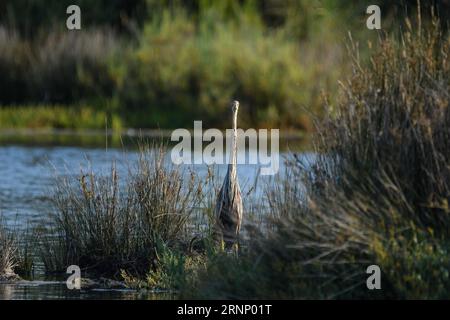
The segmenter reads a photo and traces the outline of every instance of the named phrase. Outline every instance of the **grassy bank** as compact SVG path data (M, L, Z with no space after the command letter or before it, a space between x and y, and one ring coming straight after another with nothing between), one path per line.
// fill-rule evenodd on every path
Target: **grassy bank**
M321 31L307 16L301 36L293 31L296 17L286 17L288 10L284 7L282 23L272 25L254 1L244 1L240 4L205 2L194 10L180 3L172 7L162 4L151 11L139 30L127 36L108 27L90 26L80 32L67 32L58 28L30 38L12 26L0 24L0 71L3 75L0 81L0 103L3 107L3 122L7 125L27 127L29 120L17 121L21 115L11 115L12 105L37 106L35 112L49 122L29 124L33 126L59 126L83 128L98 126L97 115L92 120L79 115L71 121L65 121L74 104L92 106L92 110L107 110L121 118L124 127L145 128L172 128L189 126L193 120L201 119L209 126L227 128L222 120L229 101L239 96L243 109L241 123L242 127L286 127L303 130L311 129L308 113L317 109L321 89L335 92L337 77L345 67L342 58L342 48L336 39L344 36ZM326 30L336 29L338 14L334 15L330 8L325 7L328 13L320 17ZM46 110L40 105L59 105L53 117L46 116ZM318 8L305 11L308 15L317 16Z
M33 129L105 129L105 127L116 129L121 129L121 123L118 116L112 115L105 111L98 110L88 106L77 106L43 105L38 105L34 106L22 106L0 107L0 128L5 129L23 129L21 128Z
M312 129L311 114L320 114L322 89L333 101L337 96L337 80L350 71L343 44L348 30L352 30L352 36L363 43L378 36L375 32L363 28L368 0L348 7L337 0L292 1L254 0L230 1L192 1L138 0L108 4L109 10L103 10L105 1L100 1L83 14L83 29L69 33L65 28L64 8L71 2L53 0L43 4L37 2L27 5L25 0L0 3L0 105L7 107L6 113L15 105L39 106L44 105L59 105L55 117L44 116L49 122L30 124L34 126L59 126L83 128L99 127L102 109L120 118L122 127L145 128L173 128L190 126L193 120L202 119L206 126L224 128L228 126L222 121L229 100L239 97L242 107L240 123L242 127L279 127L307 131ZM380 2L383 14L383 30L390 32L405 12L415 12L417 1L404 1L404 7L385 0ZM87 119L81 115L66 122L71 108L77 104L91 107L94 119ZM6 125L27 126L28 121L20 122L15 115L3 115ZM443 20L448 17L449 4L441 1L436 6ZM426 2L421 5L424 12L434 6ZM88 6L87 1L77 0L81 7ZM37 114L45 114L41 107L36 107Z
M114 165L109 176L99 176L93 172L82 172L79 177L66 177L56 181L53 199L55 211L50 217L51 230L40 232L41 243L38 247L47 272L63 272L68 265L77 264L86 272L95 276L99 275L120 278L121 269L133 275L144 275L156 266L159 248L186 248L191 237L190 232L194 228L193 217L204 196L201 192L202 183L191 177L176 167L170 168L164 166L165 151L162 146L155 149L142 149L139 161L130 163L128 177L119 177Z

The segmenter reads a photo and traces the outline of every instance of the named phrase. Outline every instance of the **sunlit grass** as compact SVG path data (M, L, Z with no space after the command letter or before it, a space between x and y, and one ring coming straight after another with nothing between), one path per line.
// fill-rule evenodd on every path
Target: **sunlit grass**
M199 22L193 20L181 9L174 12L164 11L161 17L156 18L146 25L139 39L139 45L126 59L125 67L118 74L118 105L127 107L123 111L124 121L142 126L175 127L201 118L207 126L227 128L223 120L226 115L229 101L238 97L242 107L240 122L241 127L291 128L306 130L310 129L309 112L318 111L318 98L322 89L329 89L331 93L337 84L335 76L346 66L341 59L342 48L333 42L323 43L313 39L300 44L282 30L265 28L258 15L248 15L241 11L233 21L216 19L218 14L212 9L204 11Z
M160 247L174 249L186 247L192 237L191 231L193 214L198 210L203 197L201 190L203 182L196 179L194 173L184 172L181 168L174 166L167 167L164 161L166 150L162 145L155 148L142 147L139 160L120 164L129 166L129 176L120 176L113 163L109 176L89 171L83 172L77 177L62 176L56 179L52 200L54 207L49 221L50 229L42 228L39 232L40 245L39 252L47 272L63 272L68 265L74 264L78 265L89 274L96 276L103 275L118 278L122 270L135 275L144 275L156 267Z
M23 128L34 129L105 129L105 127L120 129L120 122L117 116L111 116L106 112L87 106L39 105L25 105L23 106L0 106L0 129L19 129Z

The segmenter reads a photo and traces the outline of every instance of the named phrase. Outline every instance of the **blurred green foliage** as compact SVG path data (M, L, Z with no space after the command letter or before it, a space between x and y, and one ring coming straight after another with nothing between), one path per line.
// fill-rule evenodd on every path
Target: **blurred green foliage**
M332 99L337 91L337 80L349 69L345 56L345 40L347 30L352 30L353 37L365 41L378 35L360 27L365 24L365 10L370 1L362 1L355 5L336 0L225 0L221 1L205 0L101 0L93 2L86 0L9 0L0 2L0 105L25 104L29 105L54 104L74 105L89 104L93 109L121 116L125 127L169 127L189 126L194 119L203 119L207 125L225 127L226 107L230 99L241 99L243 110L240 117L241 126L309 129L309 112L318 113L323 89ZM416 1L405 0L406 7L382 0L383 28L396 23L397 16L415 9ZM66 9L69 4L78 4L82 9L82 30L73 32L65 29ZM448 17L449 1L436 1L441 16ZM430 2L425 2L423 10L427 10Z
M98 0L94 1L88 0L5 0L0 2L0 24L14 29L22 36L26 38L33 38L47 33L51 30L65 30L67 17L66 10L69 5L76 5L80 6L82 13L82 27L88 27L109 26L116 30L125 31L139 26L144 20L146 16L146 0Z
M0 108L0 128L47 128L49 129L54 128L58 129L65 128L75 129L80 128L90 129L101 128L105 126L105 119L108 119L108 115L104 112L93 110L89 107L84 105L68 107L55 105L50 106L42 105L37 106L22 106L6 107ZM108 124L109 127L113 126Z
M146 122L151 121L150 125L164 127L179 126L198 118L206 120L207 125L223 126L223 120L228 114L228 103L234 98L239 99L245 111L241 113L241 123L250 126L264 125L272 126L295 121L301 103L306 104L305 75L299 62L300 52L295 44L284 39L282 35L265 33L258 18L243 14L238 24L228 24L224 22L217 22L215 10L209 12L197 27L190 21L185 12L180 11L174 15L166 11L159 22L146 25L138 48L128 57L127 66L120 84L118 97L121 105L127 105L127 110L134 110L128 114L135 117L131 122L136 123L141 120ZM141 116L145 114L153 118L152 121Z
M29 102L34 103L75 103L85 100L97 98L109 98L114 90L114 82L109 71L110 58L116 53L119 42L110 32L93 29L78 33L72 32L67 33L51 32L36 45L32 42L24 40L16 33L0 26L0 71L2 75L0 79L0 104L12 104Z

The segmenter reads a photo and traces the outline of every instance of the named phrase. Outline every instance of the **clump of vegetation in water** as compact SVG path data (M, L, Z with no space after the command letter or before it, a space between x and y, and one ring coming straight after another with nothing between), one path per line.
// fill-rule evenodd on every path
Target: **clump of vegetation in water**
M71 107L52 105L38 105L32 106L24 105L20 106L4 107L0 108L0 126L4 128L15 129L25 128L38 129L50 129L54 128L77 129L81 128L88 129L96 129L105 128L105 125L119 130L120 125L120 121L114 117L108 122L109 117L106 112L86 106L75 106Z
M75 105L87 101L91 102L111 97L114 89L114 82L113 75L108 71L109 63L115 56L120 45L120 39L111 31L100 29L89 29L79 34L56 31L46 32L47 37L41 37L33 42L25 40L13 29L0 25L0 69L4 75L1 80L0 99L0 104L4 105L31 104L54 104Z
M0 217L0 280L8 280L16 277L14 272L14 268L18 265L18 253L17 244L12 234L6 227L3 222L3 218Z
M267 198L272 215L283 213L271 232L256 237L249 252L236 260L226 257L208 267L195 283L181 293L185 297L230 298L446 298L450 292L448 277L450 238L450 133L448 127L450 120L449 94L450 90L450 39L435 17L425 28L420 15L412 21L406 20L406 28L397 39L386 37L381 39L368 65L361 62L357 51L351 50L353 69L350 79L342 84L342 97L336 105L328 105L326 118L318 122L314 148L319 156L312 170L306 171L302 162L293 157L283 187L278 186ZM366 268L374 264L381 268L382 290L368 290ZM301 181L306 186L306 196L298 186Z
M72 264L78 265L87 272L95 276L99 275L119 278L122 270L134 275L142 276L157 267L159 257L157 248L161 247L180 250L186 250L192 237L194 225L193 219L203 200L202 187L203 182L198 181L192 173L182 171L179 167L170 167L164 159L166 155L164 146L153 149L142 147L139 160L134 165L130 164L128 177L119 177L114 165L109 176L99 176L91 172L83 173L78 177L68 177L58 178L53 197L55 212L49 217L53 230L41 233L40 255L48 272L60 272Z
M207 176L200 180L194 172L183 171L177 166L170 165L165 159L167 150L163 143L151 146L142 146L139 153L139 158L122 165L127 165L129 170L126 178L119 177L114 164L109 175L99 175L92 172L82 172L79 176L65 175L56 178L54 192L51 198L54 204L53 212L46 223L49 227L36 229L37 245L33 246L44 265L46 273L64 274L68 266L73 264L81 266L83 277L95 278L104 277L122 280L129 287L161 290L175 292L182 290L197 281L198 274L206 269L209 264L225 255L215 241L213 227L214 223L213 210L220 186L216 180L217 172L209 167ZM246 219L248 224L258 224L261 216L255 216L255 210L249 202L246 208ZM246 194L253 194L254 185ZM242 244L248 240L243 238Z
M34 268L33 251L33 247L31 239L30 229L27 228L23 230L18 229L17 225L12 227L6 223L6 219L0 215L0 281L12 281L21 279L21 277L27 277L31 276Z

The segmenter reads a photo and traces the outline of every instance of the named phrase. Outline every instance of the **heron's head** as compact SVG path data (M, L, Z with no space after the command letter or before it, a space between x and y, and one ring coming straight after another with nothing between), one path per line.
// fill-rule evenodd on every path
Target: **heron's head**
M236 113L238 111L239 107L239 102L237 100L233 100L235 101L232 101L231 105L231 109L233 113Z

